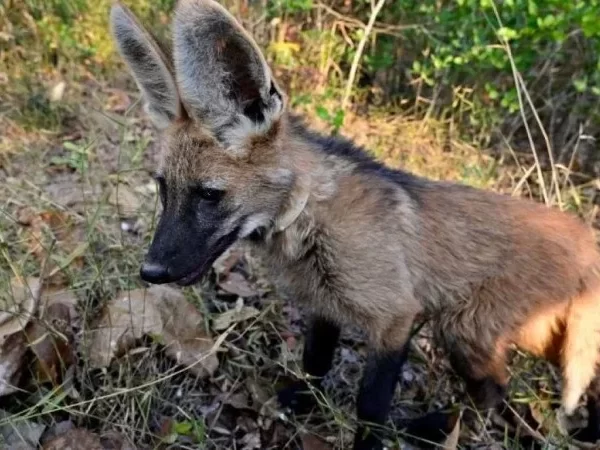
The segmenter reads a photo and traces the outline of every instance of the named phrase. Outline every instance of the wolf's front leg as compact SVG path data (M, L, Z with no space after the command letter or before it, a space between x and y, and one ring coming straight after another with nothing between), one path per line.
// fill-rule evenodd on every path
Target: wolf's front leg
M357 401L357 417L359 424L354 441L354 450L373 450L382 448L383 428L388 417L399 374L408 354L409 343L408 340L401 349L394 351L373 352L368 358L364 370L359 389Z
M312 388L321 389L321 380L331 368L340 333L340 328L329 320L319 317L313 317L310 321L306 335L303 354L303 368L306 374L310 375ZM305 414L311 411L315 404L315 398L308 383L304 380L298 380L278 393L278 397L282 406L291 408L296 414Z

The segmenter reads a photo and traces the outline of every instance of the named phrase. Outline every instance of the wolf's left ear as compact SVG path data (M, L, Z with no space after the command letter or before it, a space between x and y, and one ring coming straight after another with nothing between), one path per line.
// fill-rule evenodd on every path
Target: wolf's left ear
M210 128L227 144L232 140L245 138L247 134L268 130L281 114L284 108L284 97L273 79L270 69L257 45L225 8L212 0L181 0L177 7L174 22L174 55L176 75L182 98L191 114Z
M184 116L184 111L180 101L170 60L150 33L139 22L130 10L116 1L111 8L110 17L111 31L119 52L126 62L143 94L145 108L151 119L158 128L165 128L175 120Z

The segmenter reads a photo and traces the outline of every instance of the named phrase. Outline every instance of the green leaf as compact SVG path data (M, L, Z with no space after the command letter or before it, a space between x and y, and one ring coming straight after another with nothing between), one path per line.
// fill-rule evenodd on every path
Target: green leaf
M81 147L73 142L67 141L63 143L63 146L66 150L74 152L81 152Z
M337 110L334 117L333 116L332 124L334 128L339 129L343 124L345 115L343 110L341 109L337 109Z
M573 84L578 93L582 93L586 91L587 89L587 79L585 78L579 78L581 79L577 79L573 80Z
M498 36L502 39L507 41L518 38L518 34L516 30L506 27L502 27L497 30L497 32Z
M323 120L328 121L330 120L330 114L327 109L323 106L322 105L318 105L315 109L317 116Z
M180 435L184 435L186 436L190 434L193 429L193 424L189 421L184 421L182 422L175 422L173 429L174 432Z

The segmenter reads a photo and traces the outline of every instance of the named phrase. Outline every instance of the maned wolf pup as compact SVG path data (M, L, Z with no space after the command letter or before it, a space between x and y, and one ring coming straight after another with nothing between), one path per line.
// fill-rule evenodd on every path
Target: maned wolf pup
M445 349L454 368L466 381L468 393L480 408L493 408L502 401L507 383L506 356L512 343L561 366L565 382L561 405L571 414L596 376L600 339L600 255L592 232L574 217L531 202L455 184L431 181L384 167L347 141L313 134L289 116L286 99L255 42L223 7L211 0L183 0L177 5L173 25L173 54L163 49L124 6L114 4L111 14L112 29L118 47L142 91L150 117L162 133L162 161L157 173L163 212L140 277L151 283L192 284L207 272L214 260L236 241L246 238L259 248L284 288L313 312L305 347L305 372L320 378L330 369L341 324L355 324L367 332L372 349L358 392L357 415L361 425L355 436L354 449L373 449L382 446L377 427L385 423L401 366L406 358L413 323L418 316L432 320L439 344ZM600 438L598 390L592 389L589 398L590 422L586 431L588 439Z

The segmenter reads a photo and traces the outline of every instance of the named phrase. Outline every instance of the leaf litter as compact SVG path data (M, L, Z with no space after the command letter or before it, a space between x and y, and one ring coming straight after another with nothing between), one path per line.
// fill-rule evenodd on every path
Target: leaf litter
M113 359L132 350L143 336L150 336L165 346L166 354L180 364L185 366L194 374L203 377L213 375L219 364L214 347L214 341L204 329L204 317L185 297L181 292L173 288L162 286L153 286L148 289L139 289L122 293L107 304L98 322L89 331L88 340L90 344L89 353L91 366L96 368L109 366Z
M26 336L22 332L27 326L37 309L40 297L41 287L39 280L32 278L25 279L15 278L10 282L8 291L0 293L0 396L6 395L19 390L18 383L22 373L23 360L27 350L27 343Z

